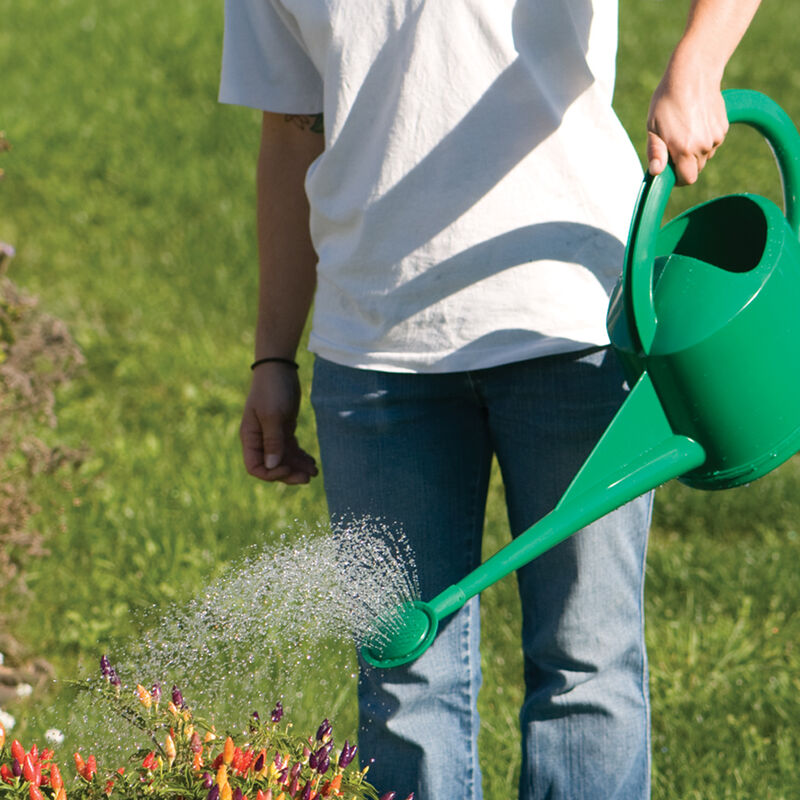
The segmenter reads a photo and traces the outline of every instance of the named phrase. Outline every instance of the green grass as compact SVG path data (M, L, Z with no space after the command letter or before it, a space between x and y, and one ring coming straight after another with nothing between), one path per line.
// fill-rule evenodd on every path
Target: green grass
M126 3L121 0L0 0L0 124L15 147L1 159L7 175L0 189L0 238L17 246L11 277L40 298L43 309L65 319L87 356L87 369L59 398L59 429L39 432L47 440L90 450L79 471L37 477L38 526L48 531L51 555L26 564L29 591L0 597L8 627L68 679L94 663L98 654L139 633L139 611L184 599L253 544L303 521L326 516L321 481L303 489L261 486L241 467L237 441L238 413L248 382L255 275L252 177L258 134L258 114L215 103L221 34L221 3L204 0ZM800 743L800 675L797 564L800 473L793 462L750 488L710 495L670 485L659 492L648 564L647 602L653 709L654 798L791 798L800 795L794 755ZM481 747L487 800L514 797L519 766L516 712L521 696L521 664L517 644L519 613L512 578L485 592ZM683 23L688 3L624 0L616 108L642 153L647 102ZM800 75L793 33L800 21L800 7L786 0L765 5L728 71L728 85L764 89L800 120ZM736 130L696 187L676 194L674 209L720 192L747 188L777 197L778 181L768 150L753 133ZM333 704L345 730L354 728L352 683L310 688L297 710L300 725ZM23 735L67 715L69 697L55 693L43 702L13 707ZM486 553L507 541L501 486L495 477L487 517ZM301 439L314 450L313 422L305 405ZM309 377L310 358L302 354L302 376Z

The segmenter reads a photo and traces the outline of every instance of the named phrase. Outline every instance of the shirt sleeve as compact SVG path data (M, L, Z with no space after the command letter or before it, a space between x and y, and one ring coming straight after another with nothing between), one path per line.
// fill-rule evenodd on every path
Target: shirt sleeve
M299 33L293 19L286 19L276 9L271 0L225 0L225 17L221 76L219 92L220 102L251 107L276 113L315 114L323 111L322 78L301 43Z

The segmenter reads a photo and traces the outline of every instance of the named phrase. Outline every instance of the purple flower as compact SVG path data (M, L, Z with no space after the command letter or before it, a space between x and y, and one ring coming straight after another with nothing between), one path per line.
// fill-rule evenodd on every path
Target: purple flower
M14 758L11 765L12 774L16 777L20 777L23 772L22 767L18 759Z
M186 706L184 699L181 692L177 686L173 684L171 695L173 704L179 709L184 709Z
M112 671L112 668L109 660L106 654L103 654L100 659L100 664L101 674L104 678L108 679Z
M381 796L379 800L395 800L396 796L396 792L392 791L388 792Z
M312 788L312 784L311 780L308 780L305 785L303 791L301 795L301 800L310 800L311 796Z
M328 770L330 766L330 759L327 753L318 761L317 770L320 775L324 775Z
M207 796L207 800L219 800L220 792L219 787L215 782L209 791Z
M278 701L275 706L275 707L271 713L271 721L276 724L280 722L283 715L283 709L282 705L280 701Z
M318 756L317 752L310 753L308 764L309 762L309 766L312 770L316 770L318 763Z
M300 773L302 769L302 762L296 762L293 766L289 773L291 778L299 777Z
M258 773L262 771L265 765L265 756L262 751L257 758L254 765L254 771Z
M317 741L321 741L327 736L331 735L332 727L330 722L326 717L320 725L316 734Z
M162 691L160 683L157 682L152 685L150 693L153 700L157 705L162 697Z
M233 800L242 800L243 796L244 796L241 788L240 787L236 787L233 792L232 796Z
M214 786L215 782L214 778L209 772L204 772L202 776L202 784L205 789L210 789Z
M354 759L357 749L357 745L350 745L346 739L338 761L338 766L343 769L347 767Z
M115 687L121 687L122 683L115 669L112 666L109 670L108 680L111 685Z

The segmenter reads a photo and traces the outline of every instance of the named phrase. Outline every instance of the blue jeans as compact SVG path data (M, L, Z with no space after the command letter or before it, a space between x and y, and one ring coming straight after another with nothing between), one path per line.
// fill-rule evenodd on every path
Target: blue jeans
M312 391L329 512L336 519L375 517L402 527L415 553L423 599L429 599L479 565L491 456L496 455L502 474L512 535L516 536L552 509L625 397L624 379L612 352L598 351L549 357L471 372L426 375L388 373L347 368L317 358ZM644 562L652 499L649 494L630 503L573 536L518 571L526 693L521 715L523 758L519 797L525 800L640 800L649 796L649 706L643 626ZM384 671L361 664L359 686L361 759L375 759L368 776L381 792L396 790L400 799L414 790L417 800L478 800L482 795L477 746L479 720L475 704L481 682L478 597L443 623L434 645L413 664Z

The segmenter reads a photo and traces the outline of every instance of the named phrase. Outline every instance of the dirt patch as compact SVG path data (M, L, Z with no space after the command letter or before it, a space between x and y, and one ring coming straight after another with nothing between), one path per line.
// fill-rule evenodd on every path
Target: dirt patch
M26 592L25 571L32 561L47 554L46 543L49 532L40 531L34 522L37 509L30 496L31 485L35 475L53 473L63 467L79 465L86 453L44 441L43 432L56 427L56 390L72 378L84 363L84 357L62 321L42 311L36 299L23 292L6 275L15 253L11 245L0 242L0 595L17 596ZM22 646L5 633L6 620L0 612L0 652L6 657L0 667L0 706L5 702L8 690L17 693L19 685L37 687L49 678L50 670L43 660L25 655ZM0 131L0 152L9 149L8 142Z

